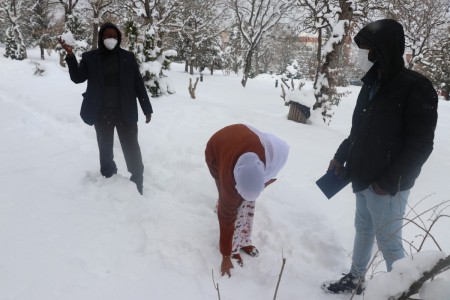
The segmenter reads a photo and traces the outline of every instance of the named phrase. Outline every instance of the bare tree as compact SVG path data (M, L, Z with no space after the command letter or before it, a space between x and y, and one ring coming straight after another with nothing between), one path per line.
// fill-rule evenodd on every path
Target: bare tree
M306 45L299 36L300 32L286 24L279 23L274 29L273 32L265 37L262 41L258 49L258 53L257 54L263 66L263 71L266 72L269 70L279 72L277 73L282 73L293 60L297 60L305 64L310 62L310 58L301 60L302 54L306 47Z
M245 87L251 70L252 62L252 58L262 39L265 36L271 31L289 11L292 6L290 1L282 0L230 0L232 9L234 12L236 18L236 22L242 37L247 47L244 62L244 70L243 77L241 81L242 86Z
M116 0L88 0L88 6L89 6L88 10L92 12L92 49L97 49L98 45L98 35L99 25L101 21L104 16L113 12L113 5Z
M319 75L319 66L321 62L322 58L322 34L326 29L331 30L326 26L330 25L328 23L323 21L322 17L326 8L327 1L316 0L312 1L308 0L298 0L298 4L302 7L306 9L304 13L306 13L304 24L306 31L317 35L317 50L316 57L317 71L315 75L315 80L316 82Z
M174 20L176 20L176 16L179 12L178 8L182 2L181 0L123 0L118 2L119 7L124 8L124 9L141 18L143 26L151 25L156 32L157 40L156 42L158 47L162 47L163 40L165 35L174 31L176 32L178 25Z
M239 70L242 66L242 55L245 46L242 40L240 31L237 26L233 26L230 30L224 33L223 37L224 37L222 45L221 43L222 55L222 65L225 73L228 74L232 71L236 74L238 74Z
M179 9L180 13L177 19L178 25L172 26L178 28L178 36L186 46L184 50L187 62L190 68L189 72L192 76L194 66L199 66L199 62L203 60L202 57L208 55L208 53L202 53L201 50L210 51L214 49L213 41L228 27L224 22L227 18L227 12L226 7L222 4L221 0L212 0L208 1L198 0L185 0L181 5ZM213 66L212 63L208 65Z
M427 76L433 81L433 83L438 89L440 93L446 100L450 100L450 27L448 27L446 34L443 34L437 42L433 45L432 49L428 55L421 61L422 69Z
M366 15L368 8L368 1L328 0L298 0L299 5L307 9L308 21L305 25L309 26L310 30L318 35L317 70L315 78L314 86L316 102L312 109L320 109L324 122L330 122L332 115L331 108L339 103L340 97L336 90L337 83L336 78L341 69L339 68L341 59L344 52L343 49L344 43L350 32L352 22L356 16L359 17ZM324 38L327 41L323 42Z
M52 5L62 6L64 9L64 17L65 15L64 21L66 22L69 15L70 15L74 12L73 11L79 2L81 0L54 0L49 3Z
M53 0L49 2L49 4L56 7L61 6L62 6L64 10L64 24L67 24L68 21L70 16L74 13L75 8L79 2L79 0ZM59 54L59 64L63 67L67 66L66 65L64 59L64 51L62 51L62 48L58 43L55 48L55 49Z
M424 56L428 55L432 48L432 45L440 39L442 35L445 35L446 25L449 19L450 1L446 0L412 0L408 1L400 0L390 0L387 4L387 9L383 11L386 17L396 20L403 25L405 33L405 47L408 51L410 55L407 62L407 68L414 69Z
M33 6L30 7L27 27L31 34L34 44L38 45L40 49L41 59L43 60L45 59L44 52L45 49L50 47L51 43L51 38L55 26L50 26L51 20L54 16L50 10L48 0L35 0Z

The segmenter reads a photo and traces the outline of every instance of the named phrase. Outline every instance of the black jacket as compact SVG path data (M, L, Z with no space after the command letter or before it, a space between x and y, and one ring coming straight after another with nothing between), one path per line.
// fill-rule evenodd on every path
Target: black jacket
M81 83L87 80L87 88L85 93L83 93L83 100L80 114L84 122L90 125L94 124L102 107L102 103L105 93L104 74L102 61L101 57L105 51L111 51L106 49L101 38L104 31L108 28L114 28L118 33L118 42L116 47L112 51L118 51L120 74L120 104L121 114L124 121L129 124L138 122L138 110L136 100L138 98L141 108L145 115L153 112L152 108L137 62L133 53L120 48L121 34L118 28L114 25L110 23L106 23L101 28L99 32L99 38L98 49L83 53L81 61L78 63L75 55L65 57L69 68L70 79L75 83Z
M354 192L362 191L372 183L376 182L393 196L399 191L411 189L423 166L432 151L435 127L436 127L438 98L436 92L431 83L426 77L414 71L406 69L403 62L404 42L404 35L402 26L394 20L380 20L365 26L355 37L355 42L359 45L364 44L374 51L376 62L362 80L364 84L361 89L353 114L351 131L349 137L342 142L335 155L335 159L346 165L347 174L351 179ZM371 89L373 97L370 98Z

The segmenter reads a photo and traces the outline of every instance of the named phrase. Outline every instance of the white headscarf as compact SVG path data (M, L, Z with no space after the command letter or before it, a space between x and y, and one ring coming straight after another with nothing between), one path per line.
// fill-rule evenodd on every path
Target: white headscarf
M271 134L261 132L253 127L245 125L258 136L265 150L265 165L259 158L256 153L250 152L245 153L240 156L236 164L233 172L236 183L236 188L239 194L247 201L255 201L265 187L265 183L274 178L286 163L289 151L289 146L282 140Z
M251 126L245 125L256 134L257 134L265 150L265 182L276 177L279 172L284 166L287 160L289 152L289 146L286 142L271 134L262 132Z
M240 156L236 163L233 173L236 183L236 189L241 196L247 201L255 201L260 194L263 190L265 186L265 175L264 164L259 158L257 154L252 152L246 152Z

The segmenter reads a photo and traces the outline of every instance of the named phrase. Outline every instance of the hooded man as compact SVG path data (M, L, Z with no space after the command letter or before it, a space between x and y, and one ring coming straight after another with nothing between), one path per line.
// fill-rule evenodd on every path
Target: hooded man
M375 238L386 263L387 271L391 271L393 262L405 256L402 244L402 227L409 191L413 186L425 162L433 150L434 133L437 121L437 111L438 99L437 94L430 81L421 74L405 68L403 57L405 46L405 39L402 25L393 20L385 19L373 22L361 29L354 39L360 49L359 66L368 73L362 78L363 85L358 97L352 120L352 126L349 137L343 141L330 163L329 170L334 170L337 174L351 178L353 191L356 195L355 234L351 271L339 280L326 282L321 286L326 292L335 293L351 292L356 289L357 294L362 292L362 284L369 263Z
M120 31L113 23L104 23L99 30L98 49L83 53L79 64L73 53L73 49L60 38L59 41L67 53L66 59L71 80L75 83L81 83L87 80L87 88L84 94L80 114L84 122L89 125L94 125L96 131L100 160L100 170L102 175L108 178L117 173L117 168L114 160L113 149L114 129L116 128L128 170L131 174L130 180L135 183L140 194L143 194L143 173L144 169L138 139L138 129L137 125L138 117L137 99L146 118L146 123L150 122L153 110L137 63L134 54L121 48L120 45L122 36Z
M208 141L205 152L205 159L211 174L215 181L219 196L217 204L217 212L220 230L220 251L222 255L221 272L222 276L226 274L232 276L230 271L233 266L231 258L235 259L239 265L243 267L243 261L239 253L241 250L253 257L259 256L259 252L252 242L252 232L255 201L263 190L266 187L275 181L275 177L285 164L287 160L289 149L287 143L271 134L262 132L250 126L241 124L235 124L223 128L215 133Z

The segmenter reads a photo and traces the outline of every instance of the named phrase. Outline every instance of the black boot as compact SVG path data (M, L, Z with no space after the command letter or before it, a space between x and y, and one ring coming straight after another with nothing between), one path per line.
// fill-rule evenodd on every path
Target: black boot
M130 178L131 181L135 183L138 191L142 196L143 194L143 176L141 175L132 175Z
M107 178L109 178L113 176L115 173L116 175L118 170L114 161L111 161L111 162L105 165L102 165L100 171L103 176Z
M349 273L344 275L341 279L333 281L327 281L322 284L322 289L327 292L334 294L347 293L351 293L356 290L355 294L360 295L363 290L363 286L362 286L364 281L361 277L352 275L353 274Z

